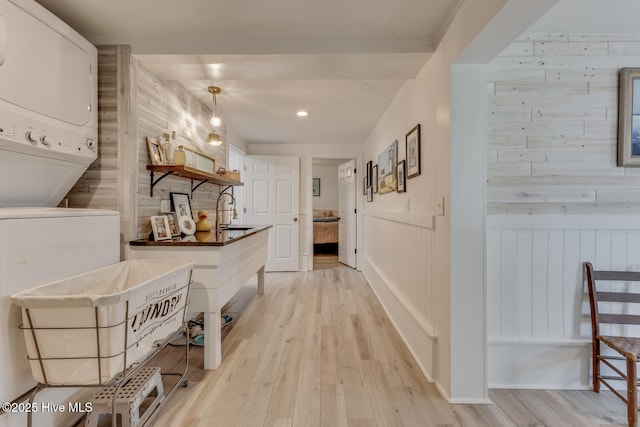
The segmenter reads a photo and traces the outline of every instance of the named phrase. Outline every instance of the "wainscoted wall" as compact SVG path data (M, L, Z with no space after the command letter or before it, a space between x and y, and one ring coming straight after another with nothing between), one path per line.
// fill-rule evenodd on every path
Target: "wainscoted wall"
M640 168L616 168L616 155L618 70L623 67L640 67L640 35L618 34L524 34L488 65L488 130L487 197L488 213L621 213L640 212Z
M489 387L530 388L590 388L590 324L588 297L583 279L582 262L591 261L597 269L628 270L640 271L640 226L636 216L626 215L493 215L487 217L487 311L489 378Z
M365 242L384 242L384 245L370 245L363 258L363 273L405 341L415 343L410 348L415 358L431 382L433 378L437 332L434 326L434 295L433 276L434 250L434 216L386 211L374 211L368 210L363 213Z

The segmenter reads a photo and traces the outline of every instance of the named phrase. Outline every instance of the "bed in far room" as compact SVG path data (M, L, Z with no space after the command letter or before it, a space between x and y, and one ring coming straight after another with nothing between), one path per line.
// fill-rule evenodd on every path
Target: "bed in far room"
M313 233L314 253L337 253L338 245L338 218L332 209L314 209L313 214Z

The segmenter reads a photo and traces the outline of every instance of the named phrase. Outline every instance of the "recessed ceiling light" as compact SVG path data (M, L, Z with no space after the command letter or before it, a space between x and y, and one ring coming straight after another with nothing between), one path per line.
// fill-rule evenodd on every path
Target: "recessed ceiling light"
M303 110L301 110L297 112L297 116L301 117L305 117L308 116L308 112Z

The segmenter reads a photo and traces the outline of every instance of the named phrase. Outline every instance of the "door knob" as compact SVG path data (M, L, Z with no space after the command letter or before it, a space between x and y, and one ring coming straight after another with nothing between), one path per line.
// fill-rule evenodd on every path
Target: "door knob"
M293 219L294 222L297 222L298 220L297 216L296 218L295 216Z

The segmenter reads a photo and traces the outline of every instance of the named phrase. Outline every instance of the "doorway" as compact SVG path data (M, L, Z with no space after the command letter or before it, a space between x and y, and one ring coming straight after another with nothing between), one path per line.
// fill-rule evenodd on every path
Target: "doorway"
M356 268L356 192L355 169L356 161L352 159L338 159L312 158L312 169L313 191L312 195L313 227L313 243L314 269L322 269L348 266Z

